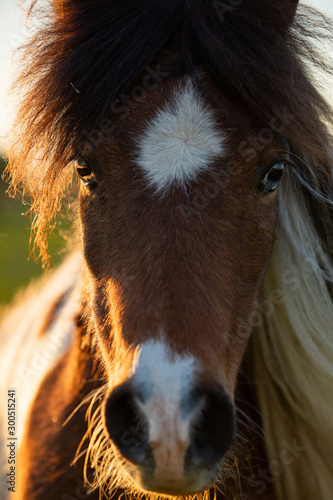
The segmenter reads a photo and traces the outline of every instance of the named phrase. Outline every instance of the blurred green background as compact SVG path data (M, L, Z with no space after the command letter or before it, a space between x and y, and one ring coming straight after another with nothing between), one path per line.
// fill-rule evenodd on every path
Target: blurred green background
M43 272L40 263L36 263L29 255L30 221L29 215L22 215L28 211L29 207L23 204L21 200L12 199L5 193L8 187L1 178L0 183L0 306L11 301L17 291L29 283L35 277L40 276ZM66 225L62 218L58 222L58 229L54 235L51 235L49 242L52 260L51 265L56 265L61 260L63 252L64 241L61 235L61 228ZM0 152L0 178L6 165L6 159L4 153Z

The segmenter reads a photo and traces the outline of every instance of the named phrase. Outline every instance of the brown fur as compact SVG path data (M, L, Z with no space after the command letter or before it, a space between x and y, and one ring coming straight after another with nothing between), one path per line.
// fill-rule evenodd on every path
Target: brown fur
M250 317L268 256L272 245L277 214L275 195L269 201L263 196L258 199L251 191L255 188L254 165L259 161L243 162L241 170L236 167L243 160L234 153L242 139L246 137L246 123L242 117L244 133L238 131L230 142L231 157L215 165L215 181L207 174L185 194L176 188L159 199L145 186L144 179L134 173L130 160L124 151L132 151L134 141L147 117L152 116L154 108L161 105L160 89L155 93L151 93L149 103L142 104L129 123L117 125L117 135L110 140L105 140L102 151L96 151L90 161L98 166L103 176L103 184L91 195L83 188L80 198L80 210L86 261L89 267L87 301L97 327L105 336L100 335L100 341L110 350L109 324L104 321L108 317L113 326L112 348L116 359L122 359L130 346L141 343L144 339L158 335L161 322L173 347L179 352L189 349L204 359L208 375L220 373L220 377L226 379L230 392L234 389L241 352L229 348L232 337L237 338L236 326ZM218 180L223 187L223 179L219 172L226 172L225 165L229 165L230 185L221 191L199 215L186 216L186 207L191 210L195 190ZM277 138L275 143L261 153L261 162L265 163L285 151L286 144ZM231 127L225 117L237 114L223 102L218 106L221 111L221 133ZM221 351L220 338L215 335L218 330L229 332L230 338L224 338L226 348ZM192 343L194 332L205 332L205 344ZM163 96L167 100L175 84L171 79L163 88ZM238 282L238 273L242 276L238 286L225 293L226 284ZM211 350L221 354L215 365L211 364ZM96 248L103 248L108 258L101 260ZM112 170L107 169L110 162L114 165ZM256 256L250 262L248 255ZM116 315L119 326L114 325ZM246 214L247 224L243 223Z

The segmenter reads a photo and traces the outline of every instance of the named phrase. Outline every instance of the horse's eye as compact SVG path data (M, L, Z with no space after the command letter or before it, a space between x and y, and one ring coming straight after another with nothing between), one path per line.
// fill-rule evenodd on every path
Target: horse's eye
M283 173L286 165L282 162L277 162L279 163L274 164L272 168L267 172L265 176L261 182L261 187L260 191L267 194L272 193L277 189L280 182L283 176Z
M80 157L77 157L75 162L76 170L79 176L85 185L91 188L95 186L96 184L96 179L94 173L85 160Z

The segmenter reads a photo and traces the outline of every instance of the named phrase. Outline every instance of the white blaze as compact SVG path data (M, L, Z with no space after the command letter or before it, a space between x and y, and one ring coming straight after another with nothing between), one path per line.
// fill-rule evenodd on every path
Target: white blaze
M184 417L181 407L182 398L193 389L195 380L195 373L199 367L199 361L190 354L182 356L171 352L167 345L161 341L148 341L142 345L133 364L133 373L136 386L144 388L143 393L146 398L144 403L138 399L137 403L149 422L149 441L156 461L155 480L162 476L164 480L182 478L184 471L184 457L190 441L190 424L193 418L201 408L201 404L190 414Z
M199 173L206 170L212 162L223 154L224 150L225 137L219 129L213 112L194 88L191 82L187 82L177 93L174 99L165 105L147 126L143 134L138 140L138 163L147 178L149 185L154 187L157 191L161 191L169 187L174 182L184 187L188 181L195 180Z

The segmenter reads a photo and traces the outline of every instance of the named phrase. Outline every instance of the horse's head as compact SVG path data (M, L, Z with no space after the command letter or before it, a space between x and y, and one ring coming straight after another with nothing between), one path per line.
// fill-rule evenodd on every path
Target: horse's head
M330 109L314 87L303 61L313 62L329 72L331 68L309 42L312 37L323 40L332 36L318 15L317 23L300 18L289 31L298 1L290 0L217 2L210 0L177 0L161 2L57 0L55 9L24 52L26 64L17 85L26 92L17 119L18 155L9 166L14 188L21 186L32 197L37 241L44 257L46 253L45 232L60 206L64 187L72 178L71 162L76 156L76 169L81 181L79 211L83 248L83 318L91 344L107 386L102 411L103 422L92 419L93 434L85 467L103 471L99 476L101 492L119 471L119 487L126 487L124 477L138 489L170 495L191 494L211 487L228 459L236 434L235 399L237 378L251 332L261 286L275 238L283 173L289 171L283 182L288 198L282 212L278 235L288 238L289 257L282 256L283 238L276 242L280 257L269 278L270 287L279 292L284 268L308 255L316 277L326 262L320 241L329 248L331 218L324 203L331 203L331 137L326 124L331 122ZM269 345L265 368L275 354L274 332L280 330L280 318L285 331L305 330L316 346L316 330L304 312L312 300L296 302L289 289L275 325L266 328L268 313L261 330L271 336L261 335ZM298 386L291 395L280 390L279 377L285 367L282 355L274 370L275 404L269 412L270 385L261 399L266 405L265 421L272 425L266 441L277 443L285 433L276 412L287 401L294 401ZM332 302L318 299L328 293L323 277L316 304ZM304 388L297 400L313 398ZM304 341L295 335L295 345ZM293 409L301 415L301 404ZM258 348L254 355L261 360Z
M187 494L208 488L216 481L223 459L235 436L234 393L238 370L247 344L259 289L274 239L278 205L277 191L288 156L288 144L278 135L251 120L226 98L205 74L201 73L202 91L197 90L188 77L170 78L146 90L147 73L126 97L129 109L126 113L118 101L115 108L120 114L115 122L104 120L99 129L86 134L77 161L77 171L82 180L80 211L86 268L88 308L92 315L98 351L107 375L109 388L104 407L104 421L109 436L124 459L123 466L142 489L171 494ZM134 98L140 93L146 95L145 99Z

